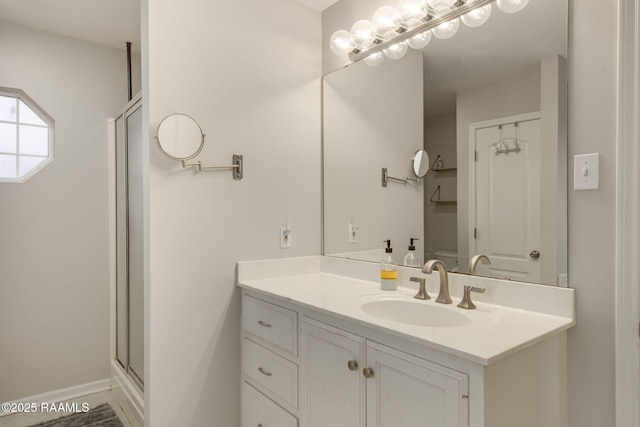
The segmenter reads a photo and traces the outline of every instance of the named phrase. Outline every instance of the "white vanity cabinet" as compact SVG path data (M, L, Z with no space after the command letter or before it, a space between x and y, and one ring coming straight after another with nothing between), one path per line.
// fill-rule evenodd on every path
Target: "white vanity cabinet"
M300 383L301 419L301 426L314 427L326 426L339 427L365 427L365 379L362 373L365 360L365 339L360 337L304 317L300 327L300 357L301 379Z
M368 342L366 356L367 369L371 369L371 376L367 381L367 427L421 426L468 427L468 402L467 375L443 367L413 356L373 342Z
M275 303L262 300L245 293L242 298L242 427L326 427L417 427L421 426L466 427L468 423L468 400L467 375L414 356L296 312L294 307L285 308Z
M243 294L242 303L242 339L241 356L242 378L242 427L298 427L297 416L298 405L297 312Z
M238 284L242 293L242 427L567 427L567 330L575 324L575 290L451 274L451 290L460 290L469 283L486 289L475 310L464 310L455 306L460 295L452 293L453 304L445 305L414 299L416 289L409 280L416 270L399 266L400 278L406 282L393 292L379 290L377 264L326 257L304 257L291 259L238 262ZM371 302L395 309L392 314L365 309ZM427 277L427 287L432 296L438 292L438 277ZM466 323L433 323L434 315L441 319L466 319ZM416 314L408 317L396 310L399 306Z
M311 319L303 318L300 329L300 365L302 374L300 387L302 426L313 427L329 426L336 427L370 427L427 426L460 427L467 426L467 376L405 353Z

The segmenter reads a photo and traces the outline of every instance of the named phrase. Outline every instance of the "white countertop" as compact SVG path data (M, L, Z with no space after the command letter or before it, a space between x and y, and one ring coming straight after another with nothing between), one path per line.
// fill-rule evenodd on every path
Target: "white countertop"
M315 310L336 316L404 338L443 352L483 365L490 365L520 350L567 329L575 324L574 307L574 291L569 289L450 274L450 285L453 303L448 305L436 303L438 284L438 275L424 275L418 270L400 268L400 281L402 285L395 291L381 291L377 280L364 280L360 277L370 278L376 276L379 266L373 263L360 263L356 261L329 259L325 257L305 257L270 261L244 262L238 263L238 285L242 288L285 300ZM469 318L469 326L451 327L419 326L382 319L362 311L362 303L378 299L404 299L416 304L434 305L438 309L452 310ZM461 281L486 288L486 294L472 294L477 310L464 310L456 306L460 300L458 289ZM414 300L415 288L409 287L408 275L428 278L427 287L432 299L427 301ZM502 305L495 302L518 301L523 299L522 303L526 308Z

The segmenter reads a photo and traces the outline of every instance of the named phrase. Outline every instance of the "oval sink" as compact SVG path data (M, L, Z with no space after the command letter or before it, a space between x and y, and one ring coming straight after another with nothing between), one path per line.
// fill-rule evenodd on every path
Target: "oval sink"
M437 327L460 327L467 326L471 323L471 319L463 314L452 309L437 306L432 303L425 303L424 301L399 299L382 299L374 301L368 302L361 305L361 309L368 314L385 320L402 323L420 326Z

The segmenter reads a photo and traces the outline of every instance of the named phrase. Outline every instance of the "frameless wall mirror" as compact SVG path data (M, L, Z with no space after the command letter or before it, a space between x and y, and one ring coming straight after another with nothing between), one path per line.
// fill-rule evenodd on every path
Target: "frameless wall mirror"
M197 156L203 150L205 134L202 131L198 123L192 118L184 114L171 114L163 119L158 126L156 139L161 152L170 158L181 161L183 167L195 167L199 171L227 170L230 169L233 171L233 179L238 180L243 179L243 156L238 154L233 155L231 165L204 166L200 161L186 162Z
M346 66L329 51L330 40L323 40L325 47L323 90L323 254L376 262L384 255L381 242L391 238L396 258L402 260L412 237L420 237L415 248L422 262L435 258L443 260L450 271L467 273L470 259L479 252L488 256L492 264L477 266L477 275L554 285L566 283L567 244L566 239L566 114L567 1L563 0L535 0L516 13L506 13L493 3L490 17L480 28L460 24L454 36L441 39L434 30L423 48L403 51L400 59L392 52L382 52L383 61L360 60ZM372 19L368 15L375 7L362 0L340 0L323 13L323 34L330 35L344 28L349 29L357 19ZM380 168L386 168L397 177L424 173L405 161L421 149L430 154L431 163L419 185L379 185ZM348 225L357 220L358 239L349 238Z

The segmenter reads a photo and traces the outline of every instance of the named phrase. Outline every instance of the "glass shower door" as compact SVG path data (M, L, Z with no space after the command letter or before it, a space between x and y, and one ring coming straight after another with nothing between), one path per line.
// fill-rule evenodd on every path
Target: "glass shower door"
M142 160L142 104L139 100L116 119L116 227L117 233L116 248L117 252L116 313L116 359L140 387L144 386L144 326L143 281L144 277L143 250L143 200L142 189L143 183Z

